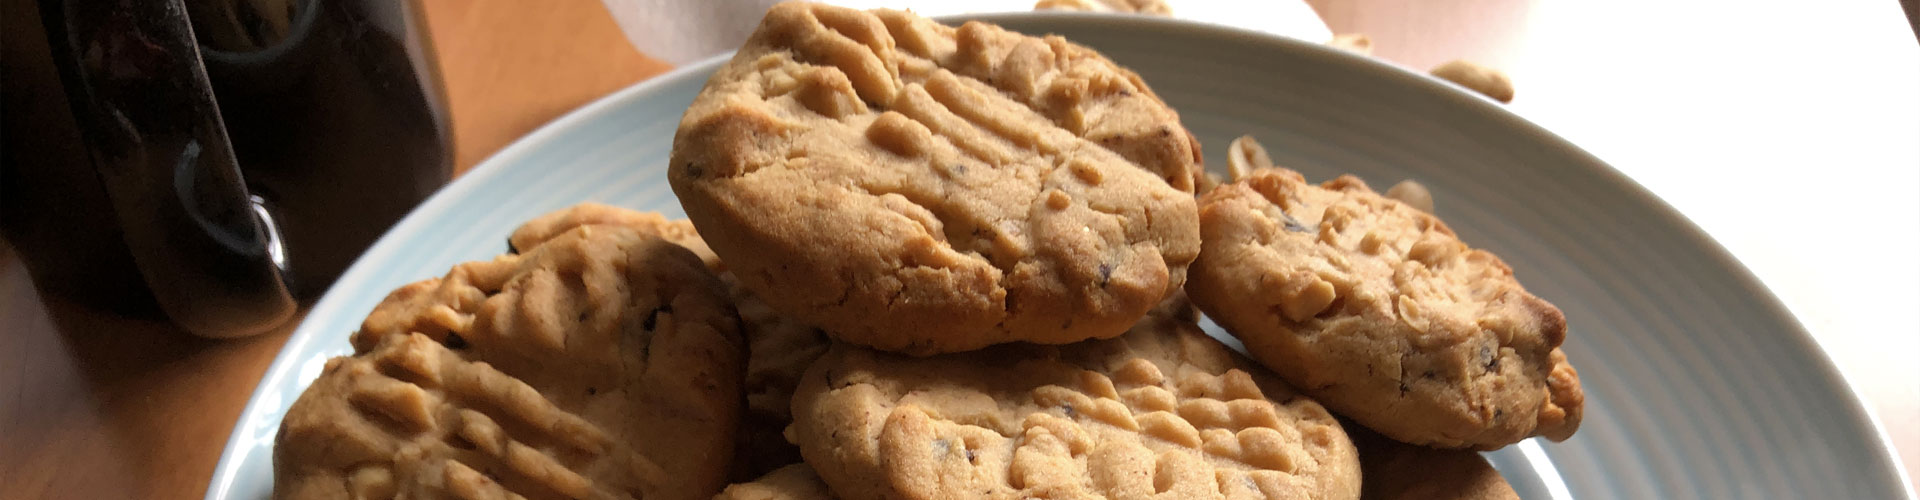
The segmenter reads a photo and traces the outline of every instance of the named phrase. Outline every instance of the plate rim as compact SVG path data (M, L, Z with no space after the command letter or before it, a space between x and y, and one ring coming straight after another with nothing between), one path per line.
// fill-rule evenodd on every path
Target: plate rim
M1598 166L1605 180L1614 183L1635 200L1678 222L1682 239L1705 250L1708 257L1727 266L1733 283L1758 293L1760 307L1793 332L1791 347L1815 353L1823 384L1842 386L1850 424L1870 429L1877 445L1873 451L1894 472L1895 488L1908 499L1916 499L1914 484L1879 416L1868 408L1865 396L1795 314L1748 267L1684 213L1611 164L1548 129L1467 88L1395 64L1292 37L1225 25L1187 20L1123 14L1062 11L1033 11L966 14L933 18L948 25L975 19L999 24L1006 20L1039 23L1088 23L1114 29L1141 28L1177 32L1190 37L1230 38L1233 42L1265 46L1273 50L1302 52L1415 85L1438 85L1452 90L1444 98L1462 102L1473 101L1465 106L1539 140L1541 144ZM411 210L370 245L304 315L258 380L240 414L234 420L203 497L209 500L225 499L237 478L239 461L248 457L242 425L259 414L266 391L297 371L292 354L307 347L318 334L305 321L315 315L338 315L346 299L333 293L336 289L365 288L364 262L387 259L402 248L387 241L416 231L445 211L445 206L500 173L535 148L603 114L615 112L621 105L695 74L709 74L734 56L732 50L666 71L593 100L547 122L476 164Z
M1685 214L1610 163L1551 130L1520 115L1491 98L1453 82L1379 59L1292 37L1221 24L1118 13L1063 11L1033 11L942 16L936 19L944 23L977 19L1002 25L1001 19L1018 19L1023 22L1074 22L1103 24L1114 30L1142 27L1180 32L1193 37L1229 37L1238 42L1309 53L1417 85L1436 85L1453 90L1445 97L1459 102L1472 102L1466 106L1535 137L1543 145L1558 149L1600 168L1605 180L1620 185L1622 191L1658 213L1679 222L1683 239L1704 249L1708 257L1728 266L1734 284L1759 293L1759 305L1797 335L1789 335L1799 350L1815 353L1826 384L1838 383L1849 400L1845 409L1857 427L1863 424L1873 435L1881 461L1893 470L1898 490L1909 500L1917 498L1913 480L1893 444L1891 436L1876 412L1867 407L1867 400L1855 382L1838 365L1796 314L1736 256Z

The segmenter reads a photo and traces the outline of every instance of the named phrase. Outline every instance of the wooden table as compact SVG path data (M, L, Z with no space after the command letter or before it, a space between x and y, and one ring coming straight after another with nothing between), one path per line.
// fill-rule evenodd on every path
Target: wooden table
M200 340L164 325L112 317L39 297L11 249L0 250L0 431L0 492L11 498L199 498L203 493L234 421L292 327L248 339L221 341ZM668 65L639 54L628 45L599 0L556 0L552 2L500 2L473 0L423 0L449 97L458 169L462 171L539 125L593 99L669 69ZM1453 57L1467 57L1498 66L1514 56L1532 0L1317 0L1311 1L1335 32L1365 32L1373 38L1376 56L1423 69Z

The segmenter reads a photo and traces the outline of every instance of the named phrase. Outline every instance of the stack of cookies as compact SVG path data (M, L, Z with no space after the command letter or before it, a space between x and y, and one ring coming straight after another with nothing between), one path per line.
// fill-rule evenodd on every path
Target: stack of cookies
M690 220L587 203L529 221L510 236L511 253L395 290L352 336L355 355L334 359L287 413L274 456L277 498L945 499L950 498L1499 498L1514 493L1477 454L1537 435L1564 440L1579 422L1579 382L1559 350L1566 324L1558 309L1525 291L1495 255L1465 246L1438 218L1346 177L1314 186L1292 171L1256 164L1210 190L1196 139L1136 74L1060 37L1029 37L976 21L952 28L908 13L791 2L779 5L687 110L675 140L668 177ZM1201 310L1246 344L1251 360L1199 330Z

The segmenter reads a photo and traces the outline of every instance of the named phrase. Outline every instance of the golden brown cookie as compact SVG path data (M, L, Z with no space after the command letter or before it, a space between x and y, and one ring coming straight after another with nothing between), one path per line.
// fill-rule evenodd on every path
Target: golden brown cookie
M610 226L630 229L642 235L660 238L687 248L697 256L710 268L719 270L719 260L699 236L690 221L682 219L668 219L656 212L644 212L592 202L584 202L539 216L522 224L509 237L509 250L514 253L530 248L573 229L583 226Z
M818 329L779 314L747 290L730 273L723 276L739 314L748 340L748 356L744 381L747 401L745 417L742 421L742 445L736 467L736 477L750 477L802 459L798 448L786 439L785 430L792 421L791 402L794 391L806 369L829 349L830 342L825 333Z
M1361 496L1362 500L1519 500L1519 496L1505 479L1478 452L1458 449L1443 450L1416 446L1394 441L1359 426L1347 425L1346 429L1359 451L1363 482Z
M811 467L804 463L794 463L773 471L753 481L732 485L726 488L715 500L831 500L836 499Z
M736 318L718 281L688 249L620 227L591 226L571 229L514 255L458 265L444 277L411 284L392 293L351 337L355 355L334 359L286 413L274 448L275 498L510 498L708 499L724 485L740 411L741 343Z
M1327 407L1400 441L1437 447L1495 449L1536 434L1563 440L1577 428L1582 397L1576 374L1558 351L1567 329L1560 310L1526 291L1496 255L1464 245L1442 221L1403 203L1377 195L1358 179L1347 175L1314 187L1296 172L1278 168L1257 170L1202 197L1201 222L1205 245L1186 290L1196 305L1241 340L1257 359Z
M848 342L917 355L963 351L1015 340L1056 344L1119 335L1184 281L1185 266L1199 251L1191 184L1199 163L1197 143L1139 77L1085 48L1056 37L1027 37L976 21L954 29L901 11L865 11L792 1L775 6L735 57L715 74L684 116L675 139L668 179L700 233L747 288L778 310Z
M799 450L784 437L784 430L791 421L790 402L794 388L805 369L827 349L829 342L823 331L777 313L739 284L738 280L717 260L688 221L680 219L669 220L658 214L593 203L584 203L536 218L516 230L511 240L515 247L530 247L544 241L548 236L584 226L610 226L630 229L645 235L657 236L686 247L702 257L718 273L741 319L741 331L747 343L747 357L743 387L746 398L746 411L742 416L732 477L740 481L762 476L777 468L800 461Z
M967 353L914 358L838 343L807 372L794 398L794 435L807 461L836 494L848 499L1019 498L1251 498L1351 499L1359 495L1360 479L1354 448L1332 415L1264 373L1244 371L1237 355L1187 321L1153 316L1120 337L1058 346L1010 344Z

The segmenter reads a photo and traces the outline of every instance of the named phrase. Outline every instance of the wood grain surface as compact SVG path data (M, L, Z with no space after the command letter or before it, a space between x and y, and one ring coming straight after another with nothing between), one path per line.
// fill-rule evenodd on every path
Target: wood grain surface
M202 340L163 324L124 319L41 298L10 249L0 247L0 415L0 498L201 498L236 417L292 327L248 339L221 341ZM422 0L446 87L456 149L456 169L461 172L532 129L588 101L669 69L667 65L638 53L629 46L599 0L510 1ZM1312 2L1336 33L1363 32L1374 38L1376 55L1421 69L1455 57L1472 57L1496 66L1511 53L1531 0L1321 0Z

